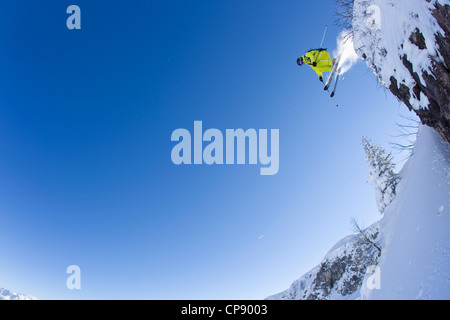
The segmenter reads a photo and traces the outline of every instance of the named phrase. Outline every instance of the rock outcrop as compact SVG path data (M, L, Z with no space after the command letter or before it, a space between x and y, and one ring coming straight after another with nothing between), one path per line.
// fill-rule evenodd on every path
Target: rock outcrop
M446 0L399 0L395 1L373 0L354 0L352 27L356 52L373 70L383 85L412 111L416 113L423 123L435 129L446 142L450 143L450 39L450 2Z
M363 231L364 235L361 233L354 234L346 237L337 243L329 252L318 266L310 271L294 282L289 289L280 293L266 298L269 300L314 300L355 299L359 297L359 292L367 272L370 271L370 266L376 266L380 253L379 249L374 243L378 242L379 235L378 222Z

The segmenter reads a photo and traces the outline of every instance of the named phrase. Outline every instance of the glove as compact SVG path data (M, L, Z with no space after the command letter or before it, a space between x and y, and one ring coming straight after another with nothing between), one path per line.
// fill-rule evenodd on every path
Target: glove
M317 66L317 63L315 62L314 61L312 65L315 67Z
M320 82L323 82L323 77L319 77Z

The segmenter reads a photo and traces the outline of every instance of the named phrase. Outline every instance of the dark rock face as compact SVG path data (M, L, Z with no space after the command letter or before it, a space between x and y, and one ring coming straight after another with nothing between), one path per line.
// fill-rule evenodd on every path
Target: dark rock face
M450 6L447 5L443 6L436 2L435 8L432 12L433 17L435 17L437 22L444 32L444 35L437 33L435 37L436 48L441 58L434 57L430 57L432 64L431 69L422 73L422 77L426 83L422 83L419 76L415 70L413 65L408 59L407 55L400 56L401 62L407 69L417 84L411 89L403 84L398 82L394 77L390 77L390 83L389 90L411 110L414 110L421 120L422 123L434 128L442 137L446 142L450 143L450 76L449 72L450 64ZM425 39L420 30L416 29L409 37L409 41L421 50L427 50ZM429 105L419 109L413 109L410 103L411 95L420 100L422 94L426 96L429 101Z
M322 262L311 287L312 291L307 297L308 300L327 299L334 291L341 296L346 296L354 293L361 287L367 267L370 265L376 265L378 258L380 254L373 245L361 237L352 246L350 250L345 250L342 256L338 255L333 259L328 259ZM378 237L378 230L376 229L367 235L375 242Z
M316 290L320 290L323 296L329 296L333 287L334 288L336 283L340 280L345 271L346 271L347 265L351 263L351 257L344 255L346 256L340 257L333 261L327 261L321 264L320 269L313 283ZM314 300L318 299L318 295L311 293L308 298L310 300ZM347 293L351 293L355 291L358 287L357 285L354 291L352 288L345 288ZM357 280L361 280L361 279L355 276Z

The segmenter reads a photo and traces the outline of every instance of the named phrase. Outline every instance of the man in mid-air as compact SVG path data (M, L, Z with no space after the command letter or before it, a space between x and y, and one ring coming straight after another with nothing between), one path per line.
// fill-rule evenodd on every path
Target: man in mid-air
M302 66L307 63L317 74L319 76L319 80L323 83L323 72L327 72L332 71L335 61L335 59L332 59L329 53L324 49L311 49L304 55L297 59L297 65Z

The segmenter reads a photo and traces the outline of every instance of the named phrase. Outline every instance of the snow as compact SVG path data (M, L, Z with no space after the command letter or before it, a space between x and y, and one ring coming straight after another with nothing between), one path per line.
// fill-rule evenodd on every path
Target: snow
M360 60L359 56L357 54L354 49L353 37L351 35L348 30L343 30L337 39L337 48L335 53L334 51L334 56L340 58L339 65L339 74L342 75L351 69L351 68L356 62Z
M333 246L318 265L299 279L293 282L289 289L266 298L268 300L302 300L306 299L349 300L354 300L360 298L357 282L362 280L367 268L377 260L378 252L371 244L364 242L360 233L356 233L345 237ZM378 222L363 231L366 235L370 236L378 233ZM341 277L336 275L342 273Z
M380 222L380 232L383 251L378 263L381 276L381 290L370 290L364 285L361 289L361 298L366 299L450 299L450 215L446 209L450 203L450 148L433 129L423 125L419 132L414 153L405 165L401 173L402 179L398 186L398 195L386 209L384 217Z
M0 288L0 300L38 300L34 297L29 295L19 294L9 290L2 288Z
M414 70L419 76L421 83L426 85L421 73L430 69L432 59L443 61L436 49L435 40L435 33L445 34L429 11L434 8L434 1L416 0L399 0L395 1L377 0L355 0L354 5L353 34L354 48L359 56L366 55L366 63L372 68L382 84L389 88L391 75L400 83L406 85L411 92L416 83L407 68L400 61L405 54L412 64ZM418 28L424 37L427 49L422 50L410 42L409 37ZM427 108L430 103L425 95L416 98L412 93L410 103L414 109ZM435 0L441 4L450 4L450 0ZM378 20L374 27L369 24L370 19Z
M318 266L313 269L304 275L299 279L293 282L289 289L279 293L266 298L266 300L301 300L305 291L307 291L307 288L311 287L313 281L316 277L317 272L320 270Z
M342 239L331 248L319 265L294 282L290 288L266 299L304 299L314 295L319 299L381 299L385 300L426 299L450 299L450 210L450 146L430 127L420 126L414 151L399 174L401 178L397 186L396 196L386 208L382 218L363 231L366 235L376 235L376 242L381 248L381 254L378 259L374 258L377 251L366 244L361 244L361 234L352 234ZM329 294L323 295L323 286L317 285L321 267L325 265L330 266L346 260L346 269L341 278L328 289ZM375 259L379 272L381 287L371 289L365 284L369 283L371 274L366 274ZM362 280L359 289L348 294L342 294L348 287L348 281L353 277L362 275ZM350 261L344 258L352 257Z

